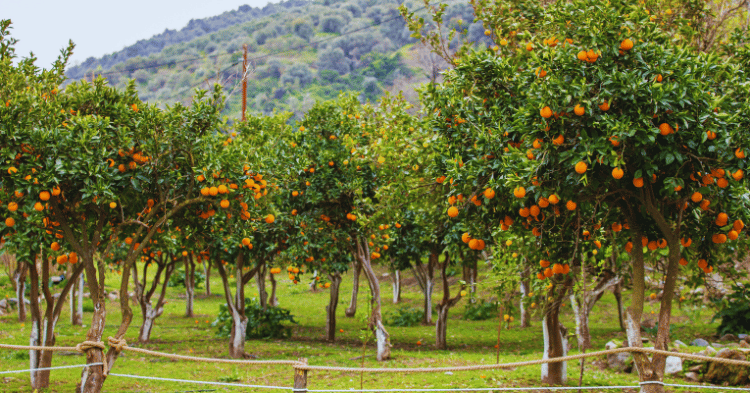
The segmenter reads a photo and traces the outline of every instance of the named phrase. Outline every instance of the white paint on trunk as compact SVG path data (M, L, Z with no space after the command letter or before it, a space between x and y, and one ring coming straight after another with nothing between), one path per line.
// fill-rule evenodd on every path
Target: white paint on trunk
M83 304L84 284L85 286L84 279L84 274L79 274L79 280L77 288L77 294L78 298L77 305L78 323L81 324L83 315Z
M25 293L25 280L21 280L21 275L17 274L14 278L16 282L16 299L18 300L17 304L17 308L19 321L25 321L26 314ZM20 263L25 263L23 262L17 262Z
M245 337L248 320L242 318L239 313L233 313L232 317L233 319L233 327L231 341L231 353L234 354L233 357L239 357L244 351Z
M544 315L542 324L543 330L543 343L544 341L543 358L541 359L548 359L550 350L550 333L548 329L547 319ZM548 363L541 364L541 379L545 381L549 374L549 370Z
M576 323L576 335L579 347L581 349L583 341L582 330L584 321L581 319L584 317L576 297L574 293L570 293L570 299L573 310Z
M568 352L568 340L566 335L561 334L562 350L563 350L562 357L567 356ZM562 365L561 376L562 374L562 379L563 385L567 380L567 362L562 362L561 367Z
M625 312L626 322L626 335L628 339L628 346L641 346L641 343L639 339L640 328L639 324L634 321L633 317L630 312ZM639 362L635 361L633 362L640 377L643 371L640 367Z
M146 307L144 314L144 318L139 337L139 342L144 343L149 341L151 332L152 331L155 319L161 315L163 311L163 306L156 309L152 308L151 304L147 302Z
M397 304L399 301L400 294L401 290L400 285L400 272L399 270L395 270L393 274L393 304Z
M528 311L525 306L525 299L527 298L528 294L528 289L526 286L524 281L520 281L520 290L522 297L519 303L520 303L520 308L521 320L522 322L528 320L528 316L527 315Z
M377 360L382 361L388 358L390 351L388 347L388 337L384 330L382 325L377 322L376 327L377 351Z
M30 380L32 386L36 386L37 374L35 370L38 366L41 354L41 352L37 350L29 350L30 362L30 366L29 368L33 370L30 371ZM32 327L30 335L30 346L38 346L40 342L40 326L39 321L32 321Z

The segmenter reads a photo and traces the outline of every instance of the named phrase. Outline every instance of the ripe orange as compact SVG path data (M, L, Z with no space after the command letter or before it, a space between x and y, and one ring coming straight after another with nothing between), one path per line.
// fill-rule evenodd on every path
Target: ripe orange
M617 167L612 170L612 174L613 178L618 180L622 178L624 176L624 172L621 168Z
M546 268L544 271L544 276L548 278L553 276L554 273L553 272L551 268Z
M561 264L557 263L555 263L552 268L552 273L555 274L562 274L564 270L563 266Z
M268 214L265 218L265 222L269 224L273 223L275 221L275 217L271 214Z
M12 212L13 212L17 211L18 207L18 204L15 202L10 202L8 205L8 210Z
M559 146L563 144L564 142L564 136L561 134L552 140L553 144Z
M532 51L534 48L533 44L531 43L533 42L528 42L526 46L526 50L528 51Z
M738 238L739 234L737 231L733 230L732 230L728 232L727 236L729 240L735 240Z
M546 106L540 110L540 115L544 118L548 118L552 116L553 114L553 113L549 106Z
M663 123L659 125L659 130L661 135L665 136L670 134L673 132L673 128L668 124L667 123Z
M696 192L693 193L691 197L691 200L696 203L700 202L703 198L702 194L701 193L696 191Z
M524 207L519 210L519 215L525 218L526 216L527 218L530 214L529 208L525 207Z
M637 178L636 177L633 181L633 185L638 188L639 188L643 187L644 183L643 178L641 177Z
M468 232L466 232L462 234L461 238L463 242L468 244L468 243L471 239L471 237Z
M735 154L736 158L740 159L744 159L746 156L744 152L741 148L737 148L735 151Z
M722 233L723 234L716 234L712 236L712 240L714 243L721 244L725 243L727 241L727 237L726 235Z
M556 205L559 201L559 199L557 195L555 194L551 194L548 198L549 203L553 205Z
M449 217L453 218L457 216L459 212L457 208L455 206L451 206L448 210L447 212Z
M577 208L577 204L576 203L572 201L568 201L566 204L566 208L571 211L575 210Z
M702 269L707 267L707 260L703 259L699 259L698 263L697 264L699 268L703 268Z
M578 174L582 174L586 172L587 168L587 164L585 162L581 161L579 161L575 166L575 170Z
M733 229L738 232L742 231L743 227L744 229L744 225L743 221L738 219L733 224Z
M686 266L688 263L688 261L683 257L679 260L679 264L683 266Z
M50 193L47 191L41 191L39 195L40 200L44 201L48 201L50 198Z
M550 261L542 259L539 263L542 268L545 268L549 267L550 263Z
M484 191L484 195L487 199L491 199L494 198L496 194L494 190L490 188L488 188Z
M221 209L222 208L228 208L230 206L230 202L228 200L224 199L220 202Z
M61 248L59 243L57 242L53 242L52 244L51 242L50 248L54 251L59 251L60 249Z
M34 205L34 209L37 211L42 211L44 210L44 206L40 203L42 202L36 202Z
M59 264L64 264L68 262L68 255L62 254L64 255L61 255L57 256L56 261Z
M726 188L729 184L728 180L725 178L719 178L716 182L717 186L720 188Z
M202 196L208 196L210 193L210 191L208 187L205 187L201 189L200 192Z
M707 199L703 199L705 200L702 200L699 206L703 211L707 211L709 208L711 202Z
M710 130L709 129L706 133L708 138L708 140L714 140L716 137L717 136L716 133Z
M109 206L111 209L115 209L117 207L117 203L115 202L110 202Z
M587 61L588 59L587 52L585 51L581 51L577 53L577 59L581 60L582 61Z
M723 226L727 224L729 218L727 214L723 212L722 212L718 214L716 221L715 221L718 226Z
M633 41L629 39L626 39L621 42L619 50L628 51L632 49L634 45Z
M732 173L732 176L734 180L738 181L742 179L744 175L744 171L742 169L738 169L736 172Z
M210 187L209 189L209 193L211 196L215 196L219 194L219 189L216 187Z
M526 191L524 187L520 187L520 186L514 189L514 196L518 198L522 198L526 195Z
M577 104L574 108L574 113L578 116L583 116L585 112L585 108L579 104Z
M609 102L606 101L599 105L599 108L603 111L608 111L610 109L610 105Z

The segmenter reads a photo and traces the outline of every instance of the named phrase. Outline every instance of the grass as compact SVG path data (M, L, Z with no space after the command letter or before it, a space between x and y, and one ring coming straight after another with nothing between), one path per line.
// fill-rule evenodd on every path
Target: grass
M290 309L299 324L293 328L293 338L286 340L254 340L246 342L246 351L262 359L290 359L307 358L310 365L357 367L362 364L363 343L360 337L368 293L366 283L361 283L357 317L344 317L352 289L351 275L344 277L337 314L337 327L343 330L333 344L324 341L325 309L329 296L328 291L309 292L307 285L294 285L286 280L280 280L278 295L281 307ZM434 326L388 327L392 343L392 360L378 363L374 358L375 349L371 339L366 347L365 367L435 367L495 363L498 321L494 319L483 321L469 321L461 319L467 301L463 301L450 312L448 331L448 352L434 349ZM184 288L169 288L165 312L156 322L150 343L142 345L135 344L141 319L138 307L133 305L135 317L125 338L132 345L163 352L218 358L227 358L227 339L215 338L216 329L210 326L224 300L218 273L211 274L212 296L206 296L204 288L196 291L195 318L184 318ZM459 388L539 386L540 372L539 365L514 369L421 374L367 374L311 371L308 377L308 389L342 389L359 388L362 376L362 388ZM291 367L274 365L250 366L175 361L127 352L117 360L113 373L209 381L232 382L256 385L292 386L293 374ZM531 328L521 329L517 323L501 331L500 363L541 359L543 346L540 317L536 309ZM193 391L197 390L242 391L238 388L142 380L110 376L103 387L106 392L152 391L157 392ZM602 349L608 340L625 338L617 325L616 304L612 295L607 293L596 306L591 315L591 330L594 349ZM697 337L712 337L718 323L710 324L710 310L704 309L697 317L701 323L694 323L675 306L673 338L688 342ZM583 385L634 385L638 376L612 372L602 367L602 359L587 359ZM19 323L15 315L0 316L0 343L24 345L29 343L30 323ZM381 282L384 312L392 312L403 306L422 308L422 297L416 284L404 286L401 305L391 304L391 280L383 278ZM86 328L70 325L67 306L57 327L57 345L72 346L84 340ZM81 369L53 370L49 392L72 392L80 376ZM25 369L29 366L27 353L0 349L0 371ZM30 391L28 373L2 375L0 391ZM107 305L107 325L103 337L114 335L121 320L118 301L109 301ZM53 359L53 366L85 363L81 354L56 353ZM577 386L580 364L571 361L568 365L568 386ZM571 333L576 330L569 304L563 311L562 321ZM0 297L13 297L12 287L4 277L0 281ZM107 277L108 291L115 291L121 276L114 273ZM247 289L248 297L258 296L253 280ZM645 312L656 311L657 303L648 303ZM84 312L84 325L90 323L92 313ZM479 297L487 299L493 295L480 289ZM682 378L666 378L666 382L683 383ZM437 302L442 293L438 286L433 300ZM570 353L576 353L575 338L570 338L574 348Z

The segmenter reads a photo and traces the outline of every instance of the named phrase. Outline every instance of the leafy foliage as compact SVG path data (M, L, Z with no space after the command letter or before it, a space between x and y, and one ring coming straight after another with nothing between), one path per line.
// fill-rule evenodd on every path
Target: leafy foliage
M173 272L170 276L168 286L171 287L185 287L186 274L184 270L178 269ZM199 270L195 270L195 288L200 288L201 284L205 282L206 277L204 273Z
M463 319L476 321L481 320L486 320L491 319L497 317L498 304L496 302L492 302L482 299L481 301L473 304L469 303L466 307L464 312Z
M722 308L713 317L712 322L717 319L721 319L721 323L717 329L718 335L723 335L728 333L737 334L745 333L746 334L750 333L750 291L745 285L739 284L732 287L732 293L722 298L714 301Z
M422 321L424 317L424 311L420 309L405 306L385 315L385 322L388 326L407 327L411 327L419 325Z
M279 307L268 306L264 311L257 299L249 299L245 298L245 314L248 319L246 334L247 339L257 338L264 339L269 339L286 338L291 337L291 326L286 325L285 323L297 324L289 310ZM218 317L211 326L218 328L217 337L230 337L232 325L232 317L226 304L220 306Z

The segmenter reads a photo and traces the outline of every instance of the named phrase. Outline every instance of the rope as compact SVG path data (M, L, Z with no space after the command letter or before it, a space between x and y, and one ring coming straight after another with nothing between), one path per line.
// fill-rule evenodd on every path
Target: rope
M594 386L588 387L584 386L580 387L557 387L553 386L547 387L524 387L502 388L498 387L490 388L449 388L443 389L437 388L425 389L427 388L419 389L350 389L346 390L342 389L338 390L311 390L309 389L301 391L308 392L444 392L457 391L461 392L468 391L529 391L552 390L583 390L606 389L639 389L638 385L632 386Z
M88 341L83 341L74 347L62 346L56 346L52 347L48 346L28 346L18 345L0 344L0 348L19 350L27 350L50 351L54 352L69 351L74 351L85 354L88 350L96 348L104 351L106 348L104 342ZM96 363L96 365L103 365L104 375L106 376L108 372L106 354L102 354L102 363Z
M720 358L681 353L677 353L666 351L646 348L628 347L614 349L560 357L536 360L499 364L446 367L414 368L367 368L345 367L317 366L306 365L301 363L296 363L294 368L298 370L308 370L352 372L396 373L435 372L458 371L481 370L509 368L542 364L547 363L555 363L592 357L625 352L637 352L679 357L689 359L713 362L732 365L750 366L750 362L746 361Z
M234 383L230 383L206 381L185 380L181 379L167 378L157 377L143 376L124 374L117 374L113 373L109 376L114 376L128 378L152 380L162 381L177 382L198 384L222 386L242 387L259 388L268 389L291 390L295 389L290 387L272 386L254 385Z
M106 377L109 371L107 364L107 355L103 352L106 348L104 342L92 341L84 341L81 343L77 344L75 348L78 352L85 353L92 349L96 348L102 350L102 355L103 375Z
M103 365L102 363L94 363L90 364L81 364L75 365L61 366L41 368L29 369L22 370L0 371L0 375L5 374L21 373L37 371L55 370L60 369L66 369L92 366Z

